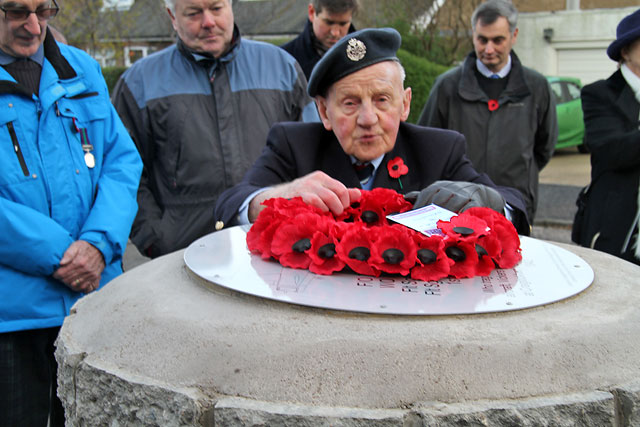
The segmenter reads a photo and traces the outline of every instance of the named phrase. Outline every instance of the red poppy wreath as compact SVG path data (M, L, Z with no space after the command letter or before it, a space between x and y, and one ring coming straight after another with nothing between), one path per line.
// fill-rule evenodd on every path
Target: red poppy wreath
M417 280L434 281L447 277L464 278L489 275L494 268L513 268L521 259L520 240L514 227L504 216L489 208L471 208L447 221L437 221L442 235L427 236L402 225L389 222L385 216L410 210L413 206L394 190L377 188L370 191L363 190L361 199L337 216L306 204L299 197L291 199L276 198L265 201L265 206L248 232L246 240L249 250L265 259L275 259L285 267L307 269L314 273L328 275L338 271L349 270L361 275L378 276L383 273L407 276Z

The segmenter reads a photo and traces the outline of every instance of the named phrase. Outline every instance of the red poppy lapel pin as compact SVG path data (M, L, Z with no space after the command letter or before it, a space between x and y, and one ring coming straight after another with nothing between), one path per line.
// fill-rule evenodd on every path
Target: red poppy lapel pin
M488 102L488 107L489 111L493 112L499 108L499 103L498 101L494 99L490 99Z
M401 157L396 157L388 161L387 166L388 172L390 177L398 180L401 190L403 189L400 177L407 174L409 170Z

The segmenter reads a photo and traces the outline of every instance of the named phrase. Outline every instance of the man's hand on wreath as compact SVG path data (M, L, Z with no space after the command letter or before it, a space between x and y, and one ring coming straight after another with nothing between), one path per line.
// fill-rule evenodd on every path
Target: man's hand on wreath
M280 197L290 199L296 197L301 197L304 202L317 207L324 211L330 211L335 215L339 215L354 202L360 199L361 193L359 189L355 188L347 188L339 181L329 176L325 173L321 171L316 171L285 184L278 185L259 194L250 201L248 215L250 222L254 222L260 211L265 207L261 205L263 201L271 198Z

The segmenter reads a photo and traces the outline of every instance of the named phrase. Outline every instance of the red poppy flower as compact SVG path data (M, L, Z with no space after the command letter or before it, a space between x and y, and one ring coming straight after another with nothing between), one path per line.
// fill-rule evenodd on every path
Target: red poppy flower
M466 210L465 214L476 216L483 219L488 225L491 230L491 234L495 235L501 246L501 252L493 258L498 268L512 268L520 262L522 258L520 244L520 240L517 231L511 222L503 215L489 208L481 207L475 207Z
M262 259L268 259L275 255L271 251L271 245L274 234L277 229L283 221L287 221L291 218L303 213L314 213L318 215L327 215L318 208L307 204L303 201L301 197L296 197L291 199L277 198L267 199L262 203L265 207L260 213L247 234L247 246L251 252L261 254Z
M478 256L478 262L476 266L476 270L475 275L480 276L488 276L496 267L494 260L500 255L502 248L500 241L497 238L495 234L490 233L488 235L480 237L475 244L476 252Z
M271 252L283 266L304 269L308 268L311 261L308 252L311 247L311 240L316 230L321 227L322 217L313 213L304 213L296 216L294 222L282 222L275 232L271 244Z
M411 278L424 281L436 281L449 275L450 267L455 262L446 256L444 249L444 239L440 236L434 236L428 237L420 233L415 233L413 237L417 247L416 256L416 264L411 271Z
M499 108L499 103L497 100L491 99L489 100L488 101L488 107L489 111L493 112Z
M404 163L403 159L400 157L396 157L387 162L387 167L389 174L391 178L398 178L408 173L408 167Z
M408 275L411 268L416 264L416 245L411 234L411 230L401 225L393 225L377 227L371 231L375 233L375 239L371 247L371 257L368 262L378 270L394 274Z
M316 274L329 275L336 271L340 271L345 267L345 263L337 256L336 247L336 242L334 238L320 231L315 231L311 240L311 249L308 253L312 263L309 266L309 270Z
M379 187L368 192L366 199L369 200L373 199L378 205L382 207L386 214L392 214L405 212L411 210L413 206L411 203L405 200L404 196L392 189Z
M369 197L361 201L357 216L355 220L363 223L369 226L378 226L387 225L386 214L382 204L372 197Z
M444 232L444 234L455 240L462 241L467 241L471 242L477 240L479 236L485 235L489 233L489 229L487 223L480 218L472 215L466 215L464 212L453 217L448 221L439 220L437 224L438 228Z
M344 234L341 240L336 246L336 251L340 259L344 262L356 273L366 275L378 277L380 272L369 264L369 259L371 255L371 249L372 243L370 238L371 234L366 226L361 223L355 223Z
M329 234L332 238L338 242L342 240L343 235L350 229L352 223L340 222L334 222L329 225Z
M445 250L445 254L455 262L451 266L449 274L450 275L456 278L469 278L475 276L476 266L478 260L478 256L475 247L475 242L461 241L456 241L452 239L444 239Z
M249 250L253 253L261 254L262 259L268 259L272 257L271 248L271 242L276 229L280 226L282 222L288 220L285 216L272 209L266 209L261 212L252 226L247 233L246 241Z

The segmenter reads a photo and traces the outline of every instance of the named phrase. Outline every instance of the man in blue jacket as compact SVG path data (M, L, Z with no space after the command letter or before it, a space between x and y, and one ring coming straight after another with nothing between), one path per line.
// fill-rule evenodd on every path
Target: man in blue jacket
M306 93L306 80L299 66L291 56L276 46L242 38L235 23L230 0L164 0L178 38L176 44L136 62L120 79L113 92L113 101L141 154L145 166L138 194L139 211L132 229L131 240L144 255L156 257L185 247L198 238L214 231L217 225L210 218L218 196L226 189L236 184L261 152L270 126L279 121L319 121L313 101Z
M2 229L0 236L0 425L51 426L64 425L62 406L56 394L56 363L54 357L54 343L59 329L73 304L85 294L96 290L122 272L122 258L136 209L135 195L142 166L134 145L109 101L108 91L98 64L82 51L56 42L46 23L59 11L55 0L13 0L0 5L0 30L0 222Z

